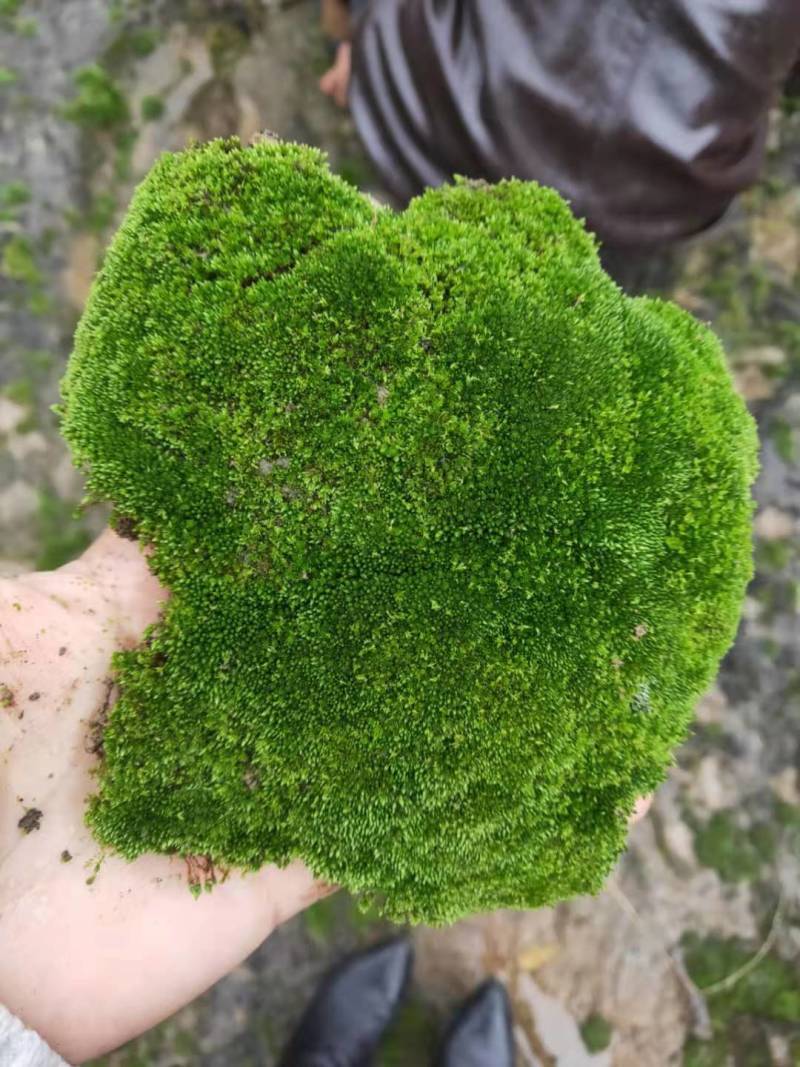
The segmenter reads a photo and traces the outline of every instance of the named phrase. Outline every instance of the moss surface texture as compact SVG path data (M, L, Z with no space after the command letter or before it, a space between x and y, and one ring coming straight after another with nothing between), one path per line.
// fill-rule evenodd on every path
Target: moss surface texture
M534 906L598 889L622 849L633 802L661 782L700 695L732 640L750 571L750 485L756 469L756 435L712 333L675 305L625 296L599 266L595 245L557 193L530 183L462 183L428 192L400 215L378 206L330 173L322 155L302 146L218 141L162 158L139 188L93 287L63 387L62 428L95 499L112 501L118 522L152 547L150 566L173 595L141 647L115 657L121 693L106 730L98 793L87 815L97 837L129 858L147 850L202 854L245 869L300 856L318 875L380 903L391 918L438 922L481 908Z

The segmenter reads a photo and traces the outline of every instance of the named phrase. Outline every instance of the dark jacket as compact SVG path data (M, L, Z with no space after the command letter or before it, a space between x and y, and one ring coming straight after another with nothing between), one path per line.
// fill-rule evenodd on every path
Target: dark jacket
M388 188L402 201L457 174L494 180L515 175L558 188L603 239L614 244L643 246L672 241L702 230L723 214L735 194L756 180L763 157L768 110L800 54L800 0L371 0L355 28L350 104L357 127Z

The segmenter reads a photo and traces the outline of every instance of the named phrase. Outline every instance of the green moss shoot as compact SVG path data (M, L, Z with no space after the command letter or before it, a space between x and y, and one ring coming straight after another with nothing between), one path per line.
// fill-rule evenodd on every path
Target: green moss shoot
M127 121L129 114L128 105L122 93L106 70L96 64L91 64L76 71L72 78L78 93L61 109L63 117L87 129L109 130Z
M149 565L173 595L141 646L114 659L121 692L105 734L100 788L88 814L96 837L129 858L148 850L202 854L245 869L301 857L315 873L381 905L392 918L439 922L482 908L535 906L599 889L623 847L633 802L661 782L700 695L732 640L750 572L750 485L756 469L756 436L713 333L673 304L625 296L600 267L594 242L555 192L534 184L466 182L427 192L400 215L379 207L333 175L317 151L289 144L241 145L234 138L163 156L138 190L93 287L63 386L62 429L96 499L113 501L116 518L153 549Z

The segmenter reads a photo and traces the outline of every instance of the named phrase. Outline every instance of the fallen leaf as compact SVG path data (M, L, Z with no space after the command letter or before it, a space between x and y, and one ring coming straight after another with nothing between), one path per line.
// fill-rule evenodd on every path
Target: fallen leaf
M559 953L560 949L558 943L549 943L538 945L525 950L517 956L518 967L527 972L532 972L537 970L555 958Z

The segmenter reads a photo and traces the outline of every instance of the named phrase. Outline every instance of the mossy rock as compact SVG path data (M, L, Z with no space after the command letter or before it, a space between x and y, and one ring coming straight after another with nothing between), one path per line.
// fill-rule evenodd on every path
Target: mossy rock
M148 850L200 853L246 869L299 856L319 875L381 903L391 918L436 921L495 906L533 906L598 889L623 847L633 802L661 782L696 702L732 639L750 572L750 485L756 469L756 435L711 332L671 303L626 297L600 267L594 242L555 191L517 181L457 184L425 193L399 215L378 206L329 172L322 154L306 147L228 140L162 157L137 192L92 290L63 387L62 429L96 499L112 501L119 519L153 550L148 563L173 596L141 646L114 659L121 693L106 730L99 788L88 815L97 838L130 857Z

